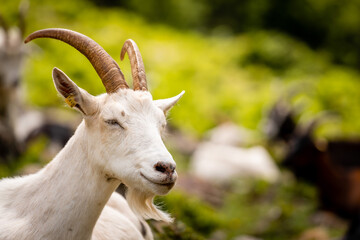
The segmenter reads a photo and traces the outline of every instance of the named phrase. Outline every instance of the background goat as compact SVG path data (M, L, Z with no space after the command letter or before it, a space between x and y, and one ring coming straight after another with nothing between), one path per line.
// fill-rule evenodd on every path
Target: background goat
M15 158L19 156L20 148L16 139L14 128L14 122L18 104L19 104L19 95L20 75L25 53L25 49L22 42L25 24L24 17L24 8L20 8L19 17L19 28L15 27L9 27L6 23L4 18L0 13L0 160L3 162L8 163Z
M272 122L273 130L270 136L274 139L281 139L288 143L288 150L283 161L283 165L291 170L297 178L304 180L316 186L318 192L319 202L319 206L321 210L331 211L341 217L351 221L349 230L345 239L360 239L360 226L359 222L360 204L360 141L356 140L345 140L317 141L313 136L314 130L320 119L316 118L305 127L300 125L296 125L294 118L294 112L287 108L282 108L279 103L271 110L270 117Z
M10 27L6 22L4 17L0 14L0 161L7 164L11 163L25 151L29 145L31 141L41 136L45 136L49 141L52 146L56 145L56 149L62 148L74 132L72 128L63 123L48 116L54 114L41 112L34 109L30 109L24 102L24 92L22 78L21 74L26 56L29 51L24 47L23 40L26 24L25 17L29 3L26 1L22 1L19 7L18 18L19 22L18 26Z
M130 206L138 216L171 222L171 218L165 213L157 209L152 202L154 196L167 194L174 185L177 178L174 160L162 142L161 135L166 125L165 113L180 99L184 92L172 98L153 101L151 95L147 90L145 70L139 50L132 40L126 40L121 52L121 60L127 52L131 62L134 90L129 88L119 67L113 59L93 40L79 33L64 29L44 29L36 32L27 37L25 43L37 38L54 38L65 42L74 47L88 58L104 84L107 94L94 97L79 87L59 69L54 68L53 77L56 89L64 97L67 104L81 112L84 118L74 135L60 152L45 168L34 174L23 177L5 179L0 182L0 239L90 239L95 225L106 203L119 184L123 183L128 187L127 198ZM105 231L111 231L111 224Z

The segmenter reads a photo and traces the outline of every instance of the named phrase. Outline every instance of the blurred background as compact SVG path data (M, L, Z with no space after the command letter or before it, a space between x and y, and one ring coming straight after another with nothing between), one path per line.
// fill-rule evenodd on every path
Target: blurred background
M168 135L163 138L178 165L179 180L174 190L167 196L157 198L158 204L171 213L176 220L172 225L151 222L156 239L189 239L238 240L275 239L313 240L343 239L360 239L360 157L360 1L309 0L181 0L130 0L73 0L51 1L41 0L19 1L1 1L0 15L0 176L5 177L34 172L49 161L63 146L81 120L81 115L66 106L55 90L51 77L52 68L56 66L61 69L81 87L94 95L104 93L104 88L88 60L71 47L59 41L40 39L25 45L22 39L35 30L53 27L67 28L83 33L98 42L119 64L130 84L131 74L129 61L120 62L119 57L122 45L129 37L138 43L145 64L150 91L155 99L171 97L185 90L186 94L169 115Z

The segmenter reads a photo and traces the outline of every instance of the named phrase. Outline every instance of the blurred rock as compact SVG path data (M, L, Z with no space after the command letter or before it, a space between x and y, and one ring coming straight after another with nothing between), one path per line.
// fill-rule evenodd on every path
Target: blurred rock
M241 146L245 145L249 143L249 140L253 138L253 132L247 129L237 125L231 122L226 122L209 131L208 133L209 137L209 141L220 144L236 146Z
M262 240L262 239L250 236L244 235L242 236L238 236L233 239L234 240Z
M327 230L321 227L317 227L309 229L302 233L298 240L330 240L329 234L328 234Z
M45 121L44 116L40 111L31 110L25 112L18 116L15 120L14 132L17 139L20 143L23 143L27 137L34 129L38 128L42 125L43 125Z
M219 230L215 231L214 233L212 233L210 238L208 239L211 240L223 240L227 239L227 236L225 232L221 230Z
M279 177L280 173L272 158L264 147L259 146L248 148L242 148L210 142L205 142L200 144L192 156L191 161L190 171L197 176L212 182L221 183L225 183L235 177L261 179L271 182L275 182Z
M345 228L347 224L347 221L339 217L333 213L328 211L318 211L311 217L310 221L316 225L318 225L325 226L329 228Z

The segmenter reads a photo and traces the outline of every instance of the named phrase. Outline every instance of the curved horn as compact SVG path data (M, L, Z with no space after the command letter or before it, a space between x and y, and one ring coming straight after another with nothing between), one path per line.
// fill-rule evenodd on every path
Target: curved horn
M55 28L50 28L37 31L31 34L25 39L25 43L37 38L51 38L55 39L60 40L72 46L84 55L90 62L93 66L102 81L107 93L112 93L116 92L120 88L129 88L125 80L124 76L116 62L112 58L102 47L93 40L86 36L77 32L65 29Z
M134 41L130 39L126 40L122 48L120 57L122 61L124 59L125 53L127 53L129 57L131 65L132 76L133 80L133 86L134 90L140 90L147 91L147 83L144 64L139 50L138 47Z

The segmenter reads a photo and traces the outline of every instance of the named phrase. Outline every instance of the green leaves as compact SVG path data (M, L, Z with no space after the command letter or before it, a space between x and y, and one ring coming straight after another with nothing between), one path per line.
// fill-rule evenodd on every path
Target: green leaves
M150 89L155 99L173 96L185 89L186 94L180 103L180 107L171 112L171 122L176 126L199 137L205 131L223 121L230 120L256 130L264 116L264 109L268 109L282 96L295 106L303 105L299 115L306 115L309 119L324 110L332 110L339 114L339 122L335 125L323 128L318 134L325 136L341 135L348 136L360 136L360 125L353 120L358 119L360 110L359 95L355 89L359 89L359 73L346 67L340 67L332 64L329 55L324 52L314 52L300 42L280 33L271 31L253 31L232 37L206 36L197 33L180 31L158 24L150 24L141 18L118 8L97 8L85 1L74 1L66 0L55 4L39 0L33 0L28 17L29 21L28 32L47 27L64 27L84 33L100 43L119 64L123 71L127 80L131 83L131 73L128 61L119 62L119 56L122 44L127 38L131 38L137 42L142 53L148 78ZM56 66L64 70L81 87L93 94L103 93L104 89L95 72L85 57L72 48L60 42L48 39L34 41L27 46L37 44L41 50L32 51L26 65L24 77L26 84L29 102L39 106L52 106L62 104L57 96L51 80L51 69ZM4 7L18 11L10 3ZM50 92L45 99L40 92ZM43 19L50 14L49 18Z

